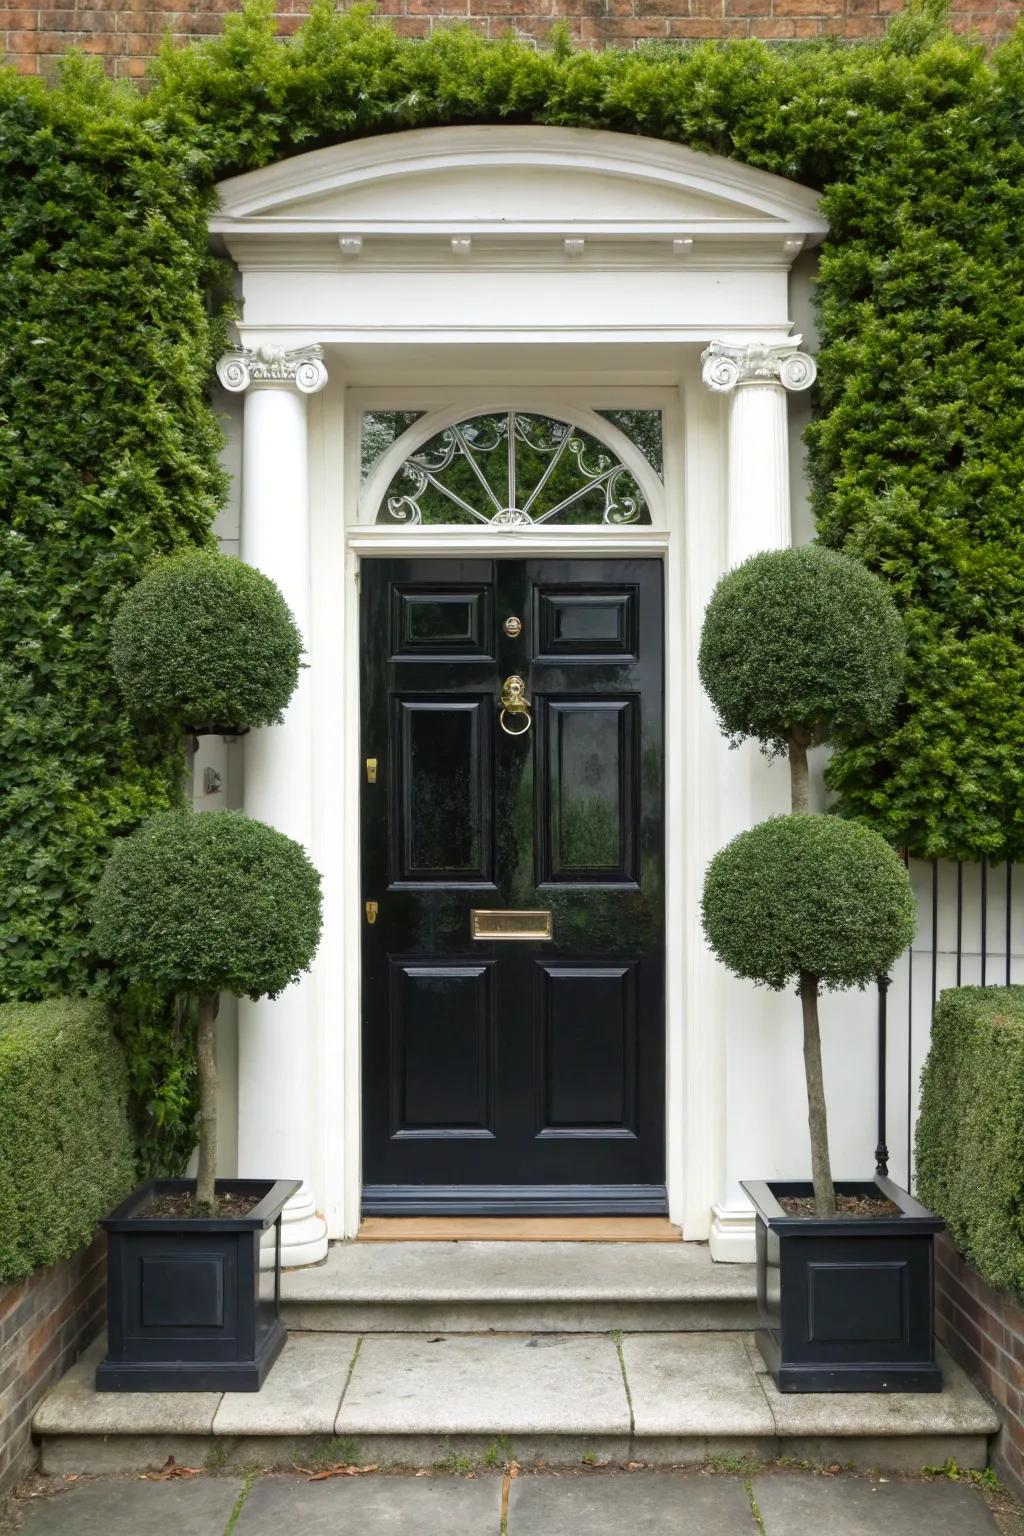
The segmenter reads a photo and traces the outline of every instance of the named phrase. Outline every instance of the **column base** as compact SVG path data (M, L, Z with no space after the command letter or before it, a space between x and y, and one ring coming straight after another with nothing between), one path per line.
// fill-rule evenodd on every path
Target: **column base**
M283 1268L293 1268L320 1263L328 1256L327 1222L316 1211L312 1192L304 1183L299 1191L285 1205L282 1215L282 1227L281 1260ZM275 1258L275 1234L272 1228L263 1238L260 1259L260 1270L273 1269Z
M727 1207L717 1203L712 1208L712 1220L708 1246L714 1262L754 1264L755 1260L755 1214L752 1206Z

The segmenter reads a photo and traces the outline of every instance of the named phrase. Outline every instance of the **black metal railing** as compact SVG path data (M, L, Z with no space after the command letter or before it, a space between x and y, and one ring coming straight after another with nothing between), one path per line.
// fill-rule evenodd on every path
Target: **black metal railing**
M877 1134L874 1166L879 1174L890 1173L893 1096L906 1123L896 1131L903 1165L893 1176L909 1190L914 1186L913 1141L920 1073L927 1050L936 1002L940 992L954 985L1008 985L1024 980L1024 932L1019 899L1015 904L1017 868L1012 862L992 866L986 859L974 864L907 860L918 901L919 921L917 938L890 975L877 979Z

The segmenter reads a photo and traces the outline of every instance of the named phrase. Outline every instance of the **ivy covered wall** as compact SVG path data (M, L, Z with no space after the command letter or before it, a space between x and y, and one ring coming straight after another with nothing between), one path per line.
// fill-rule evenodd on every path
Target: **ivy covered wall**
M856 46L741 41L625 52L575 52L560 35L546 51L457 29L410 41L358 11L340 16L322 2L292 39L277 38L270 0L227 18L223 36L198 47L165 50L149 93L105 81L100 66L72 58L54 87L8 72L0 77L0 296L3 352L0 396L0 997L31 997L99 986L83 920L83 903L112 840L179 793L180 745L122 712L109 670L106 636L118 598L156 552L205 541L225 488L218 464L219 431L205 396L226 310L206 250L205 220L217 178L352 136L459 122L537 122L638 133L737 158L820 189L832 232L820 254L820 395L808 442L816 513L823 540L856 553L891 582L910 627L911 673L902 717L884 740L836 757L829 772L845 808L919 855L1021 857L1024 846L1024 35L990 54L950 34L927 3L895 18L884 41Z

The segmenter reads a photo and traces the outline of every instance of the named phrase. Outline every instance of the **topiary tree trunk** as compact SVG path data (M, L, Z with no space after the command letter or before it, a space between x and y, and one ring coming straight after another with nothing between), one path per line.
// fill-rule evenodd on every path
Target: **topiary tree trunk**
M836 1213L836 1200L830 1164L826 1104L823 1076L818 1008L819 977L807 972L801 972L799 987L803 1019L803 1046L807 1091L815 1212L819 1216L830 1216Z
M793 728L789 734L789 753L791 792L791 808L794 813L806 813L809 809L809 773L807 757L807 750L811 740L809 733Z
M202 1214L214 1214L217 1147L217 1074L215 1054L215 1024L219 1003L218 994L203 994L198 998L197 1019L197 1072L199 1092L199 1127L198 1162L195 1203Z
M818 1216L834 1216L837 1208L830 1163L826 1104L823 1075L818 1004L820 977L802 969L799 984L803 1022L803 1046L807 1095L815 1211ZM793 729L789 735L789 752L792 813L807 813L809 809L809 773L807 755L810 738L807 732Z

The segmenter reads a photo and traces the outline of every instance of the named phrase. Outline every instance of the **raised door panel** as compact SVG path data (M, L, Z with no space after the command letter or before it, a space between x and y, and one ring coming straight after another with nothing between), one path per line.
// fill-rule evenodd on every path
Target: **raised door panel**
M488 659L491 655L491 623L492 597L490 584L394 584L391 590L391 659L395 662Z
M491 700L489 696L435 698L395 695L392 700L391 762L391 886L454 885L489 885L493 877Z
M638 633L638 593L635 587L609 588L554 588L538 585L535 589L537 660L593 660L607 658L630 660L636 658Z
M639 809L637 762L639 747L639 698L621 694L611 698L542 698L538 700L538 751L541 781L537 804L536 854L538 886L607 884L635 887L638 879L637 865Z
M391 1064L391 1133L394 1138L453 1136L493 1136L494 1016L493 960L474 964L408 962L393 959L390 964Z
M539 1137L636 1137L637 1023L637 962L612 965L564 963L538 965L537 1044L535 1058Z

